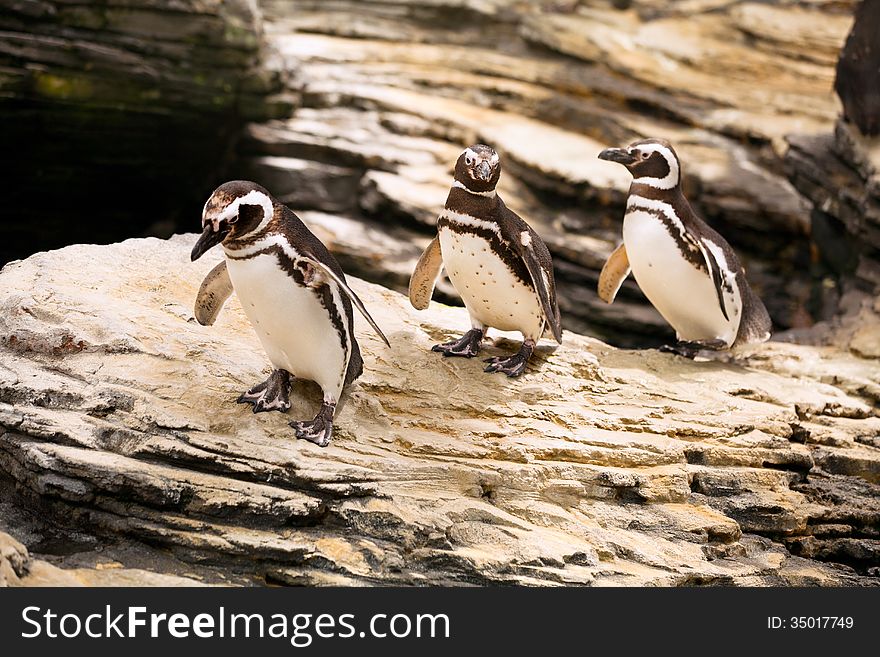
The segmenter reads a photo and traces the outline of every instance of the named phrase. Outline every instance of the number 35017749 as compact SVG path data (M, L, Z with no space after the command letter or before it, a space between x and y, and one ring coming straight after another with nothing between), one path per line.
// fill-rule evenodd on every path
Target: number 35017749
M823 616L795 616L787 618L772 616L767 619L768 629L853 629L855 620L851 617Z

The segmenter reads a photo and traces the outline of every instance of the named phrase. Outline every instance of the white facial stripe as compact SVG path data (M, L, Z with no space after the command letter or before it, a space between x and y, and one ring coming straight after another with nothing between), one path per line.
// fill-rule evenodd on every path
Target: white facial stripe
M480 191L476 191L472 190L455 178L451 186L462 189L466 191L471 194L476 195L492 198L496 196L496 190Z
M651 143L649 144L642 144L633 148L649 154L656 152L660 153L665 160L669 168L669 172L665 177L661 178L649 177L647 176L634 179L634 183L644 184L659 189L671 189L678 185L680 180L680 172L678 162L676 158L670 149L660 144Z
M223 220L229 220L237 216L241 205L257 205L262 207L263 211L263 217L257 227L256 227L247 234L260 231L265 228L271 220L274 213L274 209L271 199L265 194L257 190L252 190L247 194L236 199L225 208L222 212L212 219L213 226L215 232L219 230L219 223ZM207 208L207 202L203 214L203 223L205 218L204 214Z
M481 229L490 230L501 238L500 229L495 223L482 220L466 214L444 209L440 216L454 223Z
M464 150L464 154L472 159L473 163L477 164L483 161L489 162L493 167L497 165L500 159L499 155L496 151L488 158L484 155L479 155L469 147Z

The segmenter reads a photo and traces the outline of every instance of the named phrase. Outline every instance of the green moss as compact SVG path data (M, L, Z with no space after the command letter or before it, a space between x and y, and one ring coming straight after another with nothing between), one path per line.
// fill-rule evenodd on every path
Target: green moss
M40 72L36 74L34 87L37 94L44 97L59 100L85 100L91 98L94 94L94 89L91 81L86 78L78 76L63 76L56 73Z

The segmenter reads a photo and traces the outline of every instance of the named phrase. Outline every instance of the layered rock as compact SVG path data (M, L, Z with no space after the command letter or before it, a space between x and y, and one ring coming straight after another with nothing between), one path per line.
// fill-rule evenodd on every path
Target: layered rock
M127 563L121 545L147 545L204 568L220 567L231 577L296 584L738 584L876 584L880 538L880 373L876 363L833 348L768 343L715 362L693 362L653 351L625 351L567 331L559 349L541 343L534 363L520 380L484 374L479 361L439 358L429 347L469 326L464 310L436 304L420 314L398 293L353 278L350 282L393 342L388 350L358 318L355 327L365 359L365 375L351 387L338 416L334 440L326 449L293 439L288 420L313 413L320 397L313 385L297 382L291 412L253 415L234 399L268 370L268 363L234 296L214 327L201 327L191 317L194 292L220 254L189 263L193 236L130 241L109 247L73 246L7 266L0 274L0 468L5 500L73 532L101 537L89 545L115 546L120 565L162 572L160 565ZM486 356L510 351L516 344L500 335ZM333 235L333 218L324 215L324 231Z
M651 135L673 140L683 158L686 189L698 210L738 248L779 329L808 326L823 315L824 289L810 268L810 204L788 181L783 165L787 135L816 135L828 130L839 111L832 90L836 57L849 29L854 2L629 2L486 2L385 0L373 2L266 1L267 36L294 73L288 89L297 97L297 110L287 119L250 127L230 177L246 175L275 184L294 209L335 213L428 235L445 198L455 157L469 142L486 141L501 151L505 168L499 190L509 205L526 217L547 241L555 257L565 326L623 345L660 344L671 334L632 282L626 285L614 306L605 306L594 293L602 262L619 241L624 196L630 180L623 169L595 158L604 147ZM388 281L389 276L370 267L354 270L366 279Z
M1 0L0 5L0 136L6 154L1 165L7 221L0 262L45 248L79 241L108 242L139 234L171 234L178 213L195 214L214 185L244 122L275 117L289 106L271 95L283 91L279 73L268 70L258 10L255 0L104 0L96 3L73 0Z

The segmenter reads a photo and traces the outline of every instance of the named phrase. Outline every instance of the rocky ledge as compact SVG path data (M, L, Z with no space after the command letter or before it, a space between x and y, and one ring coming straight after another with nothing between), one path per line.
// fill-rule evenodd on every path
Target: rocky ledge
M633 283L626 282L615 305L603 304L595 294L599 270L620 239L620 224L630 177L622 167L596 159L600 150L649 136L668 137L682 156L685 190L697 210L736 247L778 330L801 329L837 314L837 286L842 276L816 256L845 247L849 233L812 236L810 196L793 186L784 163L790 142L830 133L840 108L833 92L835 64L853 20L854 0L781 0L773 3L738 0L599 0L522 2L518 0L336 0L263 0L265 38L277 53L295 109L282 119L250 124L238 148L239 159L227 177L258 180L295 209L341 214L374 230L393 233L401 253L431 232L448 191L453 163L463 147L478 140L494 145L504 160L499 192L544 238L553 254L565 327L625 347L656 346L672 336ZM347 264L360 277L404 291L406 285L383 267L382 262ZM865 253L866 264L876 266L877 254ZM194 230L199 222L192 217L182 230Z
M207 572L222 572L228 580L297 584L776 585L880 584L880 366L837 348L770 343L715 361L693 362L654 351L626 351L568 331L559 349L542 343L532 368L518 381L482 373L480 361L442 359L428 348L468 326L464 310L434 303L427 312L415 312L400 293L354 279L352 284L393 342L389 350L357 319L366 368L339 412L333 443L325 449L294 439L282 413L252 414L234 399L268 370L268 363L234 296L213 328L194 322L191 305L200 282L220 253L189 263L193 235L164 240L140 239L104 247L73 246L10 264L0 274L0 486L4 491L0 527L31 548L31 558L11 540L4 543L2 572L6 582L21 580L27 560L50 560L61 569L99 563L93 552L112 552L121 571L151 571L213 582ZM320 399L311 384L297 383L291 416L309 416ZM63 536L89 537L71 545L31 542L35 518ZM509 351L514 344L501 337L486 355Z

